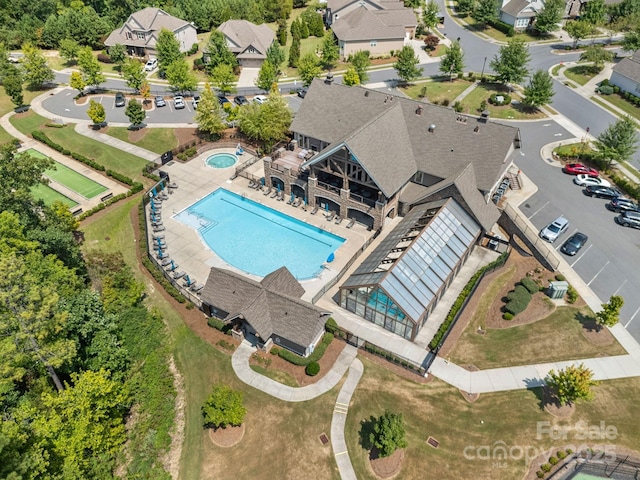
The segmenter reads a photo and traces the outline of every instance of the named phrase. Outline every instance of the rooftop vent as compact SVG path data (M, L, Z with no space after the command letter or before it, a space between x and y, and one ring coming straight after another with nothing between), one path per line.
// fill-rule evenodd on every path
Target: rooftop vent
M473 131L476 133L480 132L479 131L479 126L476 126Z
M389 96L386 96L384 101L385 105L389 100Z
M367 90L365 90L364 96L367 97L369 96L369 91Z
M435 124L430 124L428 128L428 131L432 133L434 133L436 126Z
M332 73L328 73L326 76L325 81L326 84L332 84L333 82L333 75Z
M423 109L421 106L418 106L415 112L418 115L422 115Z

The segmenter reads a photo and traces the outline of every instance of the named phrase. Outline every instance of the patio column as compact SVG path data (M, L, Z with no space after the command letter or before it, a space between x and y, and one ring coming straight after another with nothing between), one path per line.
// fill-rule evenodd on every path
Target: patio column
M314 176L309 176L308 179L308 206L312 208L316 207L316 200L317 182L317 178Z

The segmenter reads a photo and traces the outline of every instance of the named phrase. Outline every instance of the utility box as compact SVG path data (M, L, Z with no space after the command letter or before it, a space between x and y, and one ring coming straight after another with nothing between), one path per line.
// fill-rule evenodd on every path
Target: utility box
M564 297L567 292L569 285L569 283L565 281L553 281L552 283L551 281L547 290L547 295L552 299L560 299L564 298Z

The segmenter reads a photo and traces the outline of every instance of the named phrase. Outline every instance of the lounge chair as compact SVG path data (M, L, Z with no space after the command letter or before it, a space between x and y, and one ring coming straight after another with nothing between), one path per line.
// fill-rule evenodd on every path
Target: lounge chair
M172 266L170 259L167 265L165 265L165 270L168 272L174 272L179 266L178 264L174 262Z
M284 192L281 191L278 197L277 198L278 201L283 201L284 199Z
M351 218L349 222L346 226L346 228L352 228L355 223L355 219L353 218Z
M315 215L319 209L318 205L317 207L316 205L311 212L311 215Z
M296 198L292 205L294 207L298 207L302 202L303 201L299 198Z
M252 180L250 180L248 187L253 189L254 188L256 187L256 183Z
M195 283L194 281L189 278L184 278L183 281L183 285L186 287L190 287L194 285Z
M154 251L158 252L158 250L162 250L160 251L164 252L166 251L168 247L166 244L160 245L154 244L153 247Z
M153 238L158 240L163 239L165 238L165 234L159 233L161 234L155 234L154 233Z
M163 226L163 222L160 220L152 220L152 226L156 227Z
M327 217L327 221L331 222L334 218L336 214L335 212L331 212Z
M178 271L173 273L173 278L175 279L179 279L185 276L185 272L183 271Z
M276 198L279 194L279 193L276 189L270 196L271 199Z
M173 183L167 184L168 188L173 189L177 189L178 187L177 183L175 182L171 182Z
M161 266L165 267L168 266L170 267L171 261L171 259L170 258L166 258L161 261Z
M194 293L199 294L204 287L204 284L196 284L194 283L190 288Z
M338 225L343 221L342 217L338 216L335 220L335 224Z
M153 239L154 245L166 245L166 241L163 239L159 239L155 238Z
M153 230L154 233L160 232L166 230L166 228L162 225L160 226L154 227Z
M169 254L165 252L161 251L160 252L156 252L156 257L159 259L163 259L168 258L166 259L170 258Z
M270 186L263 194L264 196L268 196L272 191L272 189Z
M154 206L150 208L152 212L157 211L161 211L162 207L163 206L159 203L154 203Z

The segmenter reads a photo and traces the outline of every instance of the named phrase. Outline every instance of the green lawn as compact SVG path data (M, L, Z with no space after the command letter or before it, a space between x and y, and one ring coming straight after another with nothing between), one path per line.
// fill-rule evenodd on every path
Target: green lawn
M509 37L504 33L488 25L480 24L470 16L463 16L456 13L454 8L448 6L451 18L468 30L481 33L500 42L506 43L513 38L523 38L527 42L553 41L553 37L546 38L532 35L526 32L517 32L514 37Z
M180 314L186 310L177 311L158 291L158 287L139 271L136 256L133 230L130 220L131 209L137 209L139 199L132 199L94 220L90 219L81 226L85 234L85 249L122 254L138 279L147 285L147 305L162 315L168 330L167 345L171 345L177 365L184 379L185 397L185 432L180 463L180 478L188 479L287 478L319 478L333 480L340 479L330 446L322 446L318 438L321 433L329 434L333 408L340 384L323 396L309 402L289 403L274 399L242 383L232 371L230 356L217 350L194 334L185 324ZM215 382L221 382L243 392L248 413L245 420L246 432L242 442L235 448L223 449L213 446L202 426L201 407Z
M467 402L458 390L436 379L424 386L398 377L366 359L361 359L366 369L352 399L347 418L345 435L350 457L359 480L377 480L370 470L368 456L369 450L362 447L359 434L372 416L377 417L386 409L403 414L408 444L400 473L395 477L404 479L435 478L442 480L481 479L509 479L524 478L528 467L523 458L515 453L524 450L541 453L551 448L569 444L581 446L586 442L576 437L575 425L582 421L589 425L600 425L601 420L617 428L617 438L605 442L636 449L640 441L640 423L636 419L636 400L640 386L640 377L604 382L595 388L595 400L591 403L579 403L571 419L556 419L540 408L540 389L483 394L473 403ZM554 440L548 435L538 435L538 422L547 422L569 427L567 440ZM491 454L500 453L500 445L514 452L514 456L498 461ZM431 447L425 442L430 435L439 442L438 448ZM590 444L603 441L585 441Z
M594 71L593 67L590 65L579 65L566 69L564 73L567 78L579 84L580 85L584 85L594 77L598 72Z
M590 98L598 103L602 105L613 113L617 116L620 116L620 113L608 107L607 103L615 106L624 111L625 113L638 120L640 120L640 108L634 105L626 100L618 94L613 94L609 95L595 96Z
M113 137L159 154L166 152L173 149L178 146L178 140L172 128L146 128L142 130L144 136L136 142L131 141L129 137L132 132L125 127L109 127L106 133Z
M408 87L400 87L403 93L413 99L417 99L426 85L426 98L430 103L441 104L443 101L453 103L454 99L471 85L469 81L461 79L455 79L451 81L447 78L441 78L426 82L417 83Z
M259 365L250 365L251 369L256 372L267 377L276 381L284 385L292 387L298 387L300 386L296 380L289 374L285 372L270 369L266 367Z
M50 206L56 201L62 202L70 208L79 204L47 185L40 184L30 189L32 194L34 198L38 200L42 200L45 204Z
M491 118L523 120L532 119L543 118L546 116L541 112L536 110L532 112L521 107L512 105L496 106L489 103L490 96L495 93L502 94L506 93L501 85L492 83L480 83L462 102L468 112L475 114L479 114L482 100L487 101L487 109L489 110ZM518 92L511 92L512 99L520 99Z
M142 168L147 164L146 160L76 133L74 129L75 124L69 124L63 128L47 128L43 127L48 120L30 111L24 114L16 115L11 118L12 125L26 135L30 135L32 131L42 128L50 139L72 151L79 153L98 162L106 167L137 180L142 180Z

